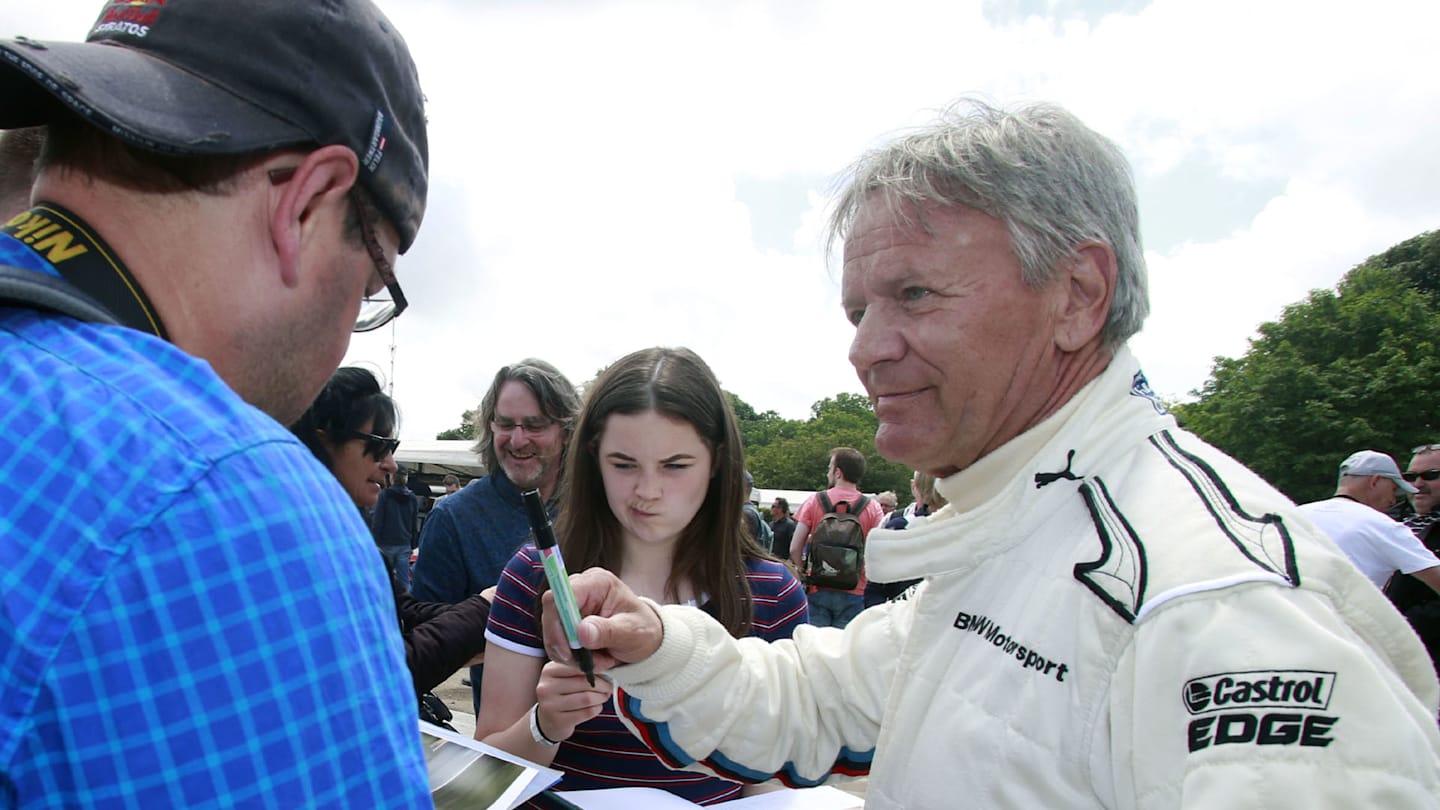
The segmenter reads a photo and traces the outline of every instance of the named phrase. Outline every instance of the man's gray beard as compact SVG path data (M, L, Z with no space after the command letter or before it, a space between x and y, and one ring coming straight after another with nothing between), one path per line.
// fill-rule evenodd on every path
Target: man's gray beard
M516 476L510 466L503 460L501 466L507 477L516 488L523 491L537 488L545 479L549 471L550 463L541 462L539 467L532 479L523 480Z

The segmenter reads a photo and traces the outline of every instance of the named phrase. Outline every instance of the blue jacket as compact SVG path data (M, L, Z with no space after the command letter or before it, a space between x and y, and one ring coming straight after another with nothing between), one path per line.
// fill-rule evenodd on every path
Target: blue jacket
M418 554L413 573L412 592L418 600L457 603L497 583L504 568L516 551L530 540L530 528L519 491L502 471L495 471L438 502L429 514L422 529Z
M396 483L382 490L379 494L372 521L372 528L376 544L382 547L403 546L409 549L415 545L415 529L418 510L418 498L406 485Z

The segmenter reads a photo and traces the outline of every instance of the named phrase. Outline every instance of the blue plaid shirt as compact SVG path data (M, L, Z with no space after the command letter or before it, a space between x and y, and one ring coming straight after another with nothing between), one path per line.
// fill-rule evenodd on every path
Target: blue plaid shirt
M209 807L430 807L426 771L392 598L367 530L333 477L282 426L237 398L205 363L150 335L126 328L86 324L25 309L0 309L0 671L0 806ZM0 262L33 266L33 254L0 234Z

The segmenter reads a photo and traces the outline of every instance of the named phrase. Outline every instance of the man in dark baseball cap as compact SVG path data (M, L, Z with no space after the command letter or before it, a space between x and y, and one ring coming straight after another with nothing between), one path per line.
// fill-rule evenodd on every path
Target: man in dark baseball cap
M0 227L0 459L27 475L0 475L0 542L6 621L0 623L0 777L9 804L72 806L430 806L426 769L415 727L417 712L385 581L365 525L336 483L283 426L305 410L344 355L352 329L376 326L404 309L393 258L412 244L423 216L427 184L426 123L416 70L403 39L370 0L138 0L105 4L84 43L0 40L0 128L45 127L28 208Z

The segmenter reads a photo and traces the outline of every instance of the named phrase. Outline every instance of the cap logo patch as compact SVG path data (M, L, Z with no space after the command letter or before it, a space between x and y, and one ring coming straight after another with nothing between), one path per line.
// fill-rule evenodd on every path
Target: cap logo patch
M376 171L383 158L387 140L384 133L387 127L388 121L383 111L377 109L366 152L361 163L372 173Z
M165 4L165 0L111 0L103 10L99 19L90 33L92 37L98 34L124 34L140 38L147 36L150 27L158 17Z

